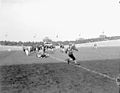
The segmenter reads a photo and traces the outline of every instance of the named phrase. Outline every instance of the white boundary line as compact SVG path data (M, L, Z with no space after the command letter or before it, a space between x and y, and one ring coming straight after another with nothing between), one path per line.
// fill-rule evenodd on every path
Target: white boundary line
M116 81L116 80L115 76L114 78L102 73L92 70L89 69L80 65L76 65L72 64L74 66L79 67L85 70L99 75L110 79L114 81ZM58 58L51 56L50 57L59 61L66 62L66 61L59 58Z

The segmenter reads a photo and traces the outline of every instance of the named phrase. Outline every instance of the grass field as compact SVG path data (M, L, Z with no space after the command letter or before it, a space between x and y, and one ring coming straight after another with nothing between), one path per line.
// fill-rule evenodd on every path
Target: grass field
M30 56L26 56L22 51L0 51L0 83L1 81L0 86L1 91L0 93L119 93L118 88L115 82L115 81L109 79L100 75L87 71L81 68L70 65L62 61L57 60L58 57L58 59L65 60L67 56L66 54L59 52L59 50L54 51L56 52L50 54L50 55L57 59L55 59L51 58L51 57L44 59L37 58L34 54ZM90 69L110 76L111 77L115 77L119 74L120 60L120 47L102 47L95 49L91 47L81 47L80 49L79 47L79 52L74 52L77 59L80 64L85 67Z

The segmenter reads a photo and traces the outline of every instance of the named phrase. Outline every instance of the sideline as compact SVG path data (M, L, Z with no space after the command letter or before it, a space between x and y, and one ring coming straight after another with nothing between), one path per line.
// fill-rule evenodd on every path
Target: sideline
M80 65L76 65L72 64L71 65L81 68L85 70L99 75L107 78L116 82L116 78L114 76L114 78L109 76L109 75L104 74L93 70L91 70L87 68ZM49 56L52 58L59 61L66 62L65 60L52 56Z

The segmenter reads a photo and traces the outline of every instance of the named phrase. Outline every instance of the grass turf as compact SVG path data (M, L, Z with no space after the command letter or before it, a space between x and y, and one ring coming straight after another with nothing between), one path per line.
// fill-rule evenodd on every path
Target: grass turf
M1 63L0 70L0 85L1 91L0 93L117 93L118 89L115 83L109 79L93 73L83 70L85 69L75 67L71 65L69 65L63 62L59 62L56 60L51 58L45 59L41 59L37 58L33 55L29 56L25 56L22 52L19 51L15 52L17 51L7 52L3 51L1 52L0 53L0 65ZM79 61L81 65L88 68L108 75L112 77L118 76L119 72L119 67L120 63L119 54L119 47L109 48L104 48L106 47L102 48L98 48L97 50L92 48L79 48L80 52L75 52L75 54L79 59L81 61ZM57 50L56 53L51 55L62 59L66 58L66 55L61 53Z
M1 85L1 92L4 93L97 93L117 93L117 89L115 83L110 80L106 78L90 72L84 70L80 68L77 68L71 65L68 65L64 63L55 63L49 64L51 63L48 63L44 64L26 64L12 65L8 65L0 67L1 79L0 77Z

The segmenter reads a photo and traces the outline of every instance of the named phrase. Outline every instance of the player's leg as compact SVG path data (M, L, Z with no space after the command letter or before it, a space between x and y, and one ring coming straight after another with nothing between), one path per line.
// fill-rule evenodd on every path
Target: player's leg
M76 60L75 56L74 56L72 52L70 55L69 53L69 56L72 60L73 61L76 63L77 63Z
M72 52L70 55L69 53L69 56L74 62L75 58L73 54Z
M75 56L72 54L74 53L70 54L69 56L75 64L79 65L81 64L77 63Z
M47 53L45 53L45 58L49 57L49 54Z
M27 49L26 48L25 52L28 57L29 55L29 50Z
M68 58L64 60L67 61L68 65L70 62L70 58Z
M65 51L63 47L62 49L62 53L66 52Z

